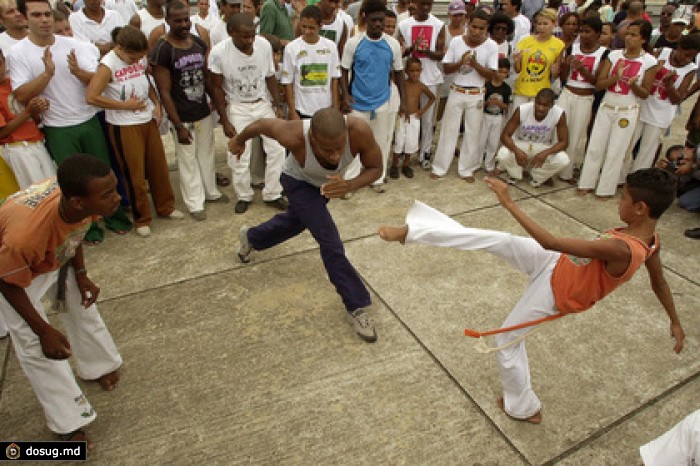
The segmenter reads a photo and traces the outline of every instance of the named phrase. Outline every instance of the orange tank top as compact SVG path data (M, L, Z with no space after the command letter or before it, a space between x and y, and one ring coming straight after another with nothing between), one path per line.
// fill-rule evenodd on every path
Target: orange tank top
M605 262L598 259L583 258L562 254L559 259L552 273L551 284L557 310L562 313L582 312L590 308L622 284L630 280L639 267L652 255L658 246L658 236L655 236L651 247L638 238L626 234L616 229L606 231L597 239L605 239L614 238L622 240L629 246L631 253L630 263L626 271L619 277L612 277L605 268Z

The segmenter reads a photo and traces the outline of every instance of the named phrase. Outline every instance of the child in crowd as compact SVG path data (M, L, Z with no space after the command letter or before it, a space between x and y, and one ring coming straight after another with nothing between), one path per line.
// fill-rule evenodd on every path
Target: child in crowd
M4 146L2 156L7 164L12 170L20 189L24 189L35 183L54 176L56 172L54 163L44 145L44 137L36 124L40 121L41 115L49 106L48 100L41 97L33 97L21 111L16 106L16 102L11 89L10 81L6 76L6 63L4 55L0 51L0 145Z
M390 179L399 179L399 171L398 166L399 160L403 155L403 164L401 170L405 177L410 178L414 176L413 170L409 167L411 155L419 151L419 143L421 117L435 101L435 96L426 85L420 81L422 69L421 61L416 58L409 58L406 63L406 71L408 78L405 83L405 114L400 114L395 133L395 139L393 159L389 172ZM421 96L427 97L426 104L421 106Z
M302 11L300 16L299 25L302 35L291 42L284 48L284 56L281 83L285 86L290 119L309 119L319 109L328 107L339 108L338 82L341 76L338 50L335 43L319 34L322 23L321 10L315 6L308 6Z
M485 154L484 164L487 172L491 175L497 176L498 172L495 166L495 159L499 144L504 122L504 117L508 112L509 106L512 99L512 91L510 86L505 82L510 72L510 62L508 58L499 58L498 63L498 69L491 80L485 84L485 95L484 116L481 129L479 154Z
M657 60L646 51L651 33L651 24L643 20L637 20L630 23L625 32L625 49L613 50L602 63L596 86L599 89L607 89L596 118L582 169L578 187L580 195L584 195L594 190L597 197L602 200L615 195L626 153L635 130L639 114L639 102L648 97L657 71Z
M664 276L656 227L659 218L674 200L675 182L671 174L660 169L652 168L629 174L619 202L620 220L627 226L608 230L593 241L556 237L525 214L510 197L508 187L502 180L489 177L486 181L502 205L533 238L525 238L502 232L465 227L429 206L416 202L407 214L406 225L400 227L384 226L379 228L379 235L383 240L426 244L466 250L484 250L498 256L530 277L528 288L503 325L508 327L531 322L544 317L585 311L633 276L644 263L649 274L652 289L669 317L671 333L675 340L674 352L682 351L685 335L675 309L673 297ZM498 334L496 341L499 348L498 359L504 395L497 403L512 418L537 424L542 421L541 404L532 387L527 355L523 339L528 329L522 328Z

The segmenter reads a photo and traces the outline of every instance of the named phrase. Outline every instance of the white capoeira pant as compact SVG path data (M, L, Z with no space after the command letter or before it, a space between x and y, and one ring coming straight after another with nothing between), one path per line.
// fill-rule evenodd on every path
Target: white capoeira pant
M383 185L388 165L389 155L391 151L391 139L396 117L396 112L391 111L392 103L390 98L384 103L372 112L368 112L353 110L350 114L367 122L371 129L375 139L380 149L382 157L382 175L371 184L373 185ZM359 157L355 157L353 161L348 167L344 177L347 181L355 178L361 173L362 165Z
M34 142L17 142L4 145L2 156L13 172L20 188L24 189L34 184L56 175L56 166L45 147L43 141L38 141Z
M97 415L76 381L68 360L53 360L45 357L38 337L4 297L0 296L0 313L7 323L17 357L44 411L49 429L58 434L70 433L92 422ZM66 312L60 314L71 347L72 355L78 374L83 380L94 380L119 368L123 361L95 305L85 308L81 304L82 298L76 282L74 270L70 267L66 279ZM48 322L41 299L58 277L58 270L37 276L25 290L31 302L41 317Z
M700 409L688 416L664 434L639 448L644 466L659 466L700 465Z
M445 107L439 139L432 166L432 173L440 177L446 174L454 157L454 152L459 134L460 125L463 117L465 130L461 145L458 166L458 175L463 178L473 176L474 172L481 167L481 155L479 151L480 134L483 117L483 110L484 98L483 89L473 90L464 89L465 93L452 89L450 93Z
M404 153L408 156L419 151L419 147L420 123L420 119L413 115L409 115L408 120L403 116L399 116L395 131L394 144L393 152L396 154L400 154Z
M584 152L587 129L591 118L594 95L577 95L565 87L556 103L565 110L569 135L569 145L567 149L567 153L570 159L570 163L559 173L560 178L564 180L571 180L573 177L573 171L575 167L580 167L583 163Z
M624 106L614 106L602 101L597 114L582 168L578 188L584 190L596 189L595 194L599 196L611 196L615 195L622 168L638 119L639 105L635 104Z
M652 168L658 148L666 128L663 128L639 121L636 126L632 139L629 145L627 157L623 173L624 177L628 173L643 169ZM631 154L633 147L641 139L639 151L636 158L633 160Z
M544 163L539 167L530 169L532 180L536 185L540 185L561 171L569 162L569 158L566 152L561 151L547 157ZM504 145L498 152L497 157L499 168L506 170L510 177L517 180L522 180L523 176L523 168L518 164L514 153ZM527 142L514 139L515 145L526 153L530 161L540 152L549 148L550 146L544 144Z
M420 157L422 161L423 154L430 154L432 150L432 145L434 132L435 114L435 104L432 104L421 117L421 153ZM428 98L423 93L420 98L420 104L422 109L426 104L427 106ZM425 86L435 95L437 95L437 91L439 84Z
M484 113L480 135L479 148L480 155L485 153L484 160L485 169L490 172L496 168L495 163L496 155L500 145L500 138L504 124L504 115L495 115Z
M184 202L189 212L196 212L204 210L205 200L215 200L222 196L216 185L215 162L214 129L215 123L213 117L210 115L198 121L189 123L183 123L189 130L192 136L192 142L188 144L179 144L177 137L177 132L173 127L172 131L176 157L178 166L181 193Z
M280 178L286 154L285 149L275 140L266 136L261 136L262 144L266 157L265 184L262 190L263 201L273 201L281 197L282 189ZM251 186L250 160L252 151L252 140L245 143L244 153L238 159L228 151L228 163L232 171L233 184L238 200L252 202L255 192ZM229 103L227 108L229 120L233 125L237 133L241 132L250 124L262 118L276 118L275 113L270 102L263 100L253 103Z
M557 313L551 285L551 275L561 253L543 249L534 239L521 237L504 232L471 228L467 228L440 212L416 200L407 215L406 222L409 228L405 243L417 243L466 250L484 250L500 257L518 270L528 275L530 280L527 289L504 322L503 327L516 325L552 315ZM502 381L505 412L514 418L525 419L537 414L541 409L541 403L532 388L527 354L524 340L499 351L497 359ZM531 330L526 328L497 335L496 341L498 346L504 346Z

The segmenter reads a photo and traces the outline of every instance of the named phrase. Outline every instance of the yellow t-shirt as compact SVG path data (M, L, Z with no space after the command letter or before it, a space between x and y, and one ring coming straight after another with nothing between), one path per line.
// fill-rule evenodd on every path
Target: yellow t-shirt
M538 41L534 36L528 36L519 41L517 49L522 52L521 70L515 83L514 94L523 96L534 97L542 89L550 87L551 83L550 81L551 67L553 63L562 51L564 47L564 43L558 38L551 36L547 41L543 42Z
M7 165L2 157L0 157L0 200L1 200L18 191L19 187L13 172L9 166Z

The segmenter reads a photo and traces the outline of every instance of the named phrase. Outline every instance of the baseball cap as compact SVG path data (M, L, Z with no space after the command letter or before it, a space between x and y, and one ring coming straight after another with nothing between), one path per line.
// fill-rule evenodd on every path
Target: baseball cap
M466 11L463 0L452 0L449 5L448 8L448 14L451 15L462 14L466 14Z
M674 13L671 20L671 24L682 24L686 26L690 25L690 17L689 17L692 13L688 14L684 8L678 8Z

